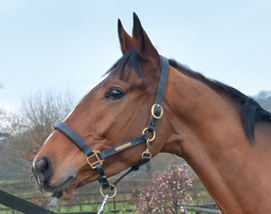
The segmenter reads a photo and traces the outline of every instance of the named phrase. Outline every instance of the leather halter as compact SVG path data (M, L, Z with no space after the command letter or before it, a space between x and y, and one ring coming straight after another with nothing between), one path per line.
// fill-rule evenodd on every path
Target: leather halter
M58 123L55 127L56 130L58 130L68 137L79 149L85 153L88 164L90 165L92 169L97 169L100 176L101 189L101 194L105 197L103 193L102 194L102 189L110 188L112 191L118 183L126 176L133 171L138 171L139 167L150 161L152 156L149 150L149 142L153 140L156 136L155 129L156 124L163 114L163 109L161 105L162 100L167 79L168 72L169 68L169 63L166 57L161 56L162 61L161 72L158 88L155 100L155 103L152 107L151 112L151 116L149 122L148 127L144 129L141 135L139 136L124 142L118 145L103 151L95 150L91 150L84 140L72 129L64 123ZM141 154L141 161L136 165L132 167L128 171L112 184L109 184L106 174L104 172L102 165L105 159L111 156L135 146L140 144L146 141L147 149ZM146 136L145 132L150 132L154 135L151 139ZM92 162L91 163L91 159L96 158L96 161ZM110 197L114 197L116 193L116 188L115 193Z

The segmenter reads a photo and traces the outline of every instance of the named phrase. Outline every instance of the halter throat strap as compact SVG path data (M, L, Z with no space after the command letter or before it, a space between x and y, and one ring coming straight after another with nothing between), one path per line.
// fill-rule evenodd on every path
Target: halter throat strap
M168 59L162 56L161 55L162 64L161 69L161 73L159 83L155 100L155 104L152 107L151 111L151 115L148 126L148 130L149 132L153 132L155 129L156 124L161 117L163 116L163 110L161 106L161 103L162 101L168 75L169 65Z
M147 128L143 130L143 133L137 137L124 142L118 145L103 151L93 150L89 147L85 141L72 129L64 123L58 123L55 127L55 129L61 132L69 138L81 151L85 153L88 162L92 169L97 169L100 176L100 182L103 189L109 188L113 189L122 179L130 173L139 169L139 167L147 163L151 159L151 155L148 150L148 146L150 139L146 136L145 131L152 132L155 138L155 127L158 121L163 115L163 109L161 105L167 78L169 67L169 63L166 57L161 56L162 64L161 69L161 73L159 83L155 100L155 104L152 106L150 119ZM102 166L104 160L109 157L123 151L140 144L147 141L147 148L146 152L143 152L141 161L136 165L134 166L122 176L112 184L110 185L108 181L105 173Z

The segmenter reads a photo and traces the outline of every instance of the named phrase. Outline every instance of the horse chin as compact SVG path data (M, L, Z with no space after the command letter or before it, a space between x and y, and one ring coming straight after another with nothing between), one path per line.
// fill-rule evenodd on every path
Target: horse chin
M73 199L77 186L77 183L75 178L73 177L69 177L66 181L56 187L54 192L52 193L52 197L58 198L58 199L66 201L69 201Z
M47 184L47 182L42 184L39 182L37 182L38 189L48 198L50 202L49 201L49 206L51 206L50 204L53 204L58 201L69 201L73 199L77 186L77 182L75 177L74 176L70 176L63 182L57 185L49 185L49 181Z
M76 188L71 188L73 189L68 189L63 191L62 194L62 195L59 199L64 201L68 201L72 200L75 194Z
M71 187L63 190L58 189L56 192L52 193L45 193L45 194L47 197L47 207L50 208L60 208L61 206L61 201L71 201L75 195L76 187L75 188L73 187L77 185L73 185L72 183Z

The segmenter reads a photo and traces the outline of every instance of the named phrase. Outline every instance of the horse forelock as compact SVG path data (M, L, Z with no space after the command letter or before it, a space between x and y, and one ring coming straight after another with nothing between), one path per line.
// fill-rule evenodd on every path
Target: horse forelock
M122 79L125 74L125 71L128 72L128 76L131 71L131 68L134 68L135 71L138 76L142 79L143 79L143 71L140 60L140 57L136 48L134 48L126 53L105 73L105 75L113 72L113 74L118 75L119 75L119 79ZM126 66L129 69L125 69Z

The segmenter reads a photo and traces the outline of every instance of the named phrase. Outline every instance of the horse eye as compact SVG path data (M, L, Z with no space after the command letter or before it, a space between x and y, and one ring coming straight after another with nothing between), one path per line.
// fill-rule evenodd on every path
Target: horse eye
M121 99L124 95L124 92L123 92L119 89L114 88L110 90L106 97L113 100L117 100Z

